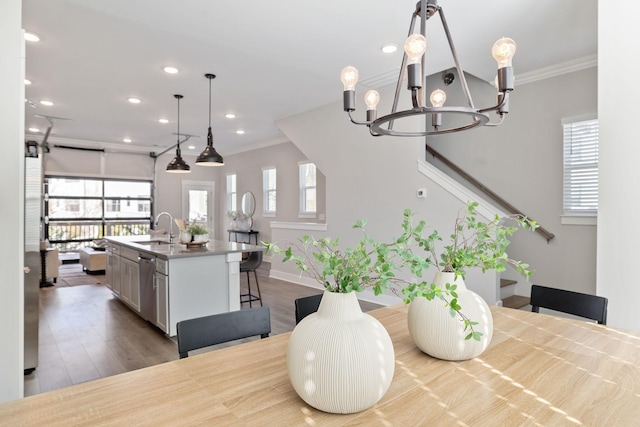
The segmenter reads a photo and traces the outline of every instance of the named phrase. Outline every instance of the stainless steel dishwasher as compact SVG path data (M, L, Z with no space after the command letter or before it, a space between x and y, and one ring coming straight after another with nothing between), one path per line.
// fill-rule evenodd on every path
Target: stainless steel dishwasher
M138 258L139 270L140 300L140 315L146 320L154 324L156 323L156 288L154 276L155 276L155 264L156 258L151 255L140 253Z

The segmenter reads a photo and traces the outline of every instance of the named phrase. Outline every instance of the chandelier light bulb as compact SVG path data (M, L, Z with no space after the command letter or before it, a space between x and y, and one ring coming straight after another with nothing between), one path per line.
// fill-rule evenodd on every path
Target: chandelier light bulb
M426 38L422 34L416 33L408 37L405 42L404 47L405 52L408 58L408 64L412 64L419 63L426 50L427 44Z
M494 58L498 64L498 68L508 67L512 67L512 59L516 52L516 43L512 39L503 37L495 42L492 48L492 54Z
M433 107L442 107L444 104L446 100L446 94L443 90L439 89L436 89L431 93L430 98L430 103L431 101Z
M376 110L378 104L380 100L380 98L379 93L375 90L369 90L365 95L365 102L367 106L367 110Z
M355 86L358 80L359 76L358 70L352 66L347 66L342 69L341 74L341 80L344 86L344 91L352 90L353 91L355 90Z

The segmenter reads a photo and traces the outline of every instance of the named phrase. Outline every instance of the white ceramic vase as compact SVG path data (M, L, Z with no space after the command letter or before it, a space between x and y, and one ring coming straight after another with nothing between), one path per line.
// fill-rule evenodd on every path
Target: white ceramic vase
M493 331L493 319L487 303L476 293L467 289L463 280L460 276L454 280L454 273L442 272L437 272L434 278L434 283L444 289L447 283L457 285L458 303L462 308L461 312L468 318L479 324L474 326L474 330L483 333L480 341L464 339L469 332L464 330L464 322L460 320L459 316L451 317L449 308L445 307L444 302L436 298L430 302L424 297L415 298L410 305L408 315L408 324L410 335L417 346L424 352L435 358L454 361L470 359L479 355L484 352L491 342Z
M180 242L185 244L191 242L192 238L192 234L189 232L185 230L181 231L180 232Z
M193 242L195 243L199 243L206 242L208 239L208 234L203 234L199 235L193 235Z
M372 406L383 397L390 385L394 374L395 358L394 350L389 334L378 320L361 311L355 292L345 293L334 293L325 291L317 312L306 317L296 326L289 339L287 355L287 364L290 381L298 395L309 405L325 412L345 414L359 412Z
M251 227L250 221L248 218L246 219L237 220L236 223L237 229L241 231L249 231Z

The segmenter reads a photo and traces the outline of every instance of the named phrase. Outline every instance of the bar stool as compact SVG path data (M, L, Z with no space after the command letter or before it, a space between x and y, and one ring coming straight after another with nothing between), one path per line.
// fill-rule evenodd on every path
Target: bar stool
M241 304L245 303L249 303L252 308L252 302L259 301L261 306L263 305L261 295L257 274L256 270L260 267L262 261L263 255L262 251L249 252L249 257L240 263L240 272L247 272L247 279L248 293L239 295ZM258 296L251 293L250 275L252 270L254 274Z

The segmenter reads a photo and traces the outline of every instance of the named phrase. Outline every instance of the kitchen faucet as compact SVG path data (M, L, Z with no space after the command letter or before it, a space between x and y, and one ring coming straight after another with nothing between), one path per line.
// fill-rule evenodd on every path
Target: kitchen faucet
M172 227L174 222L172 216L167 212L162 212L157 215L157 216L154 223L154 228L157 229L158 224L160 217L164 215L168 216L170 221L169 242L173 244L173 232Z

